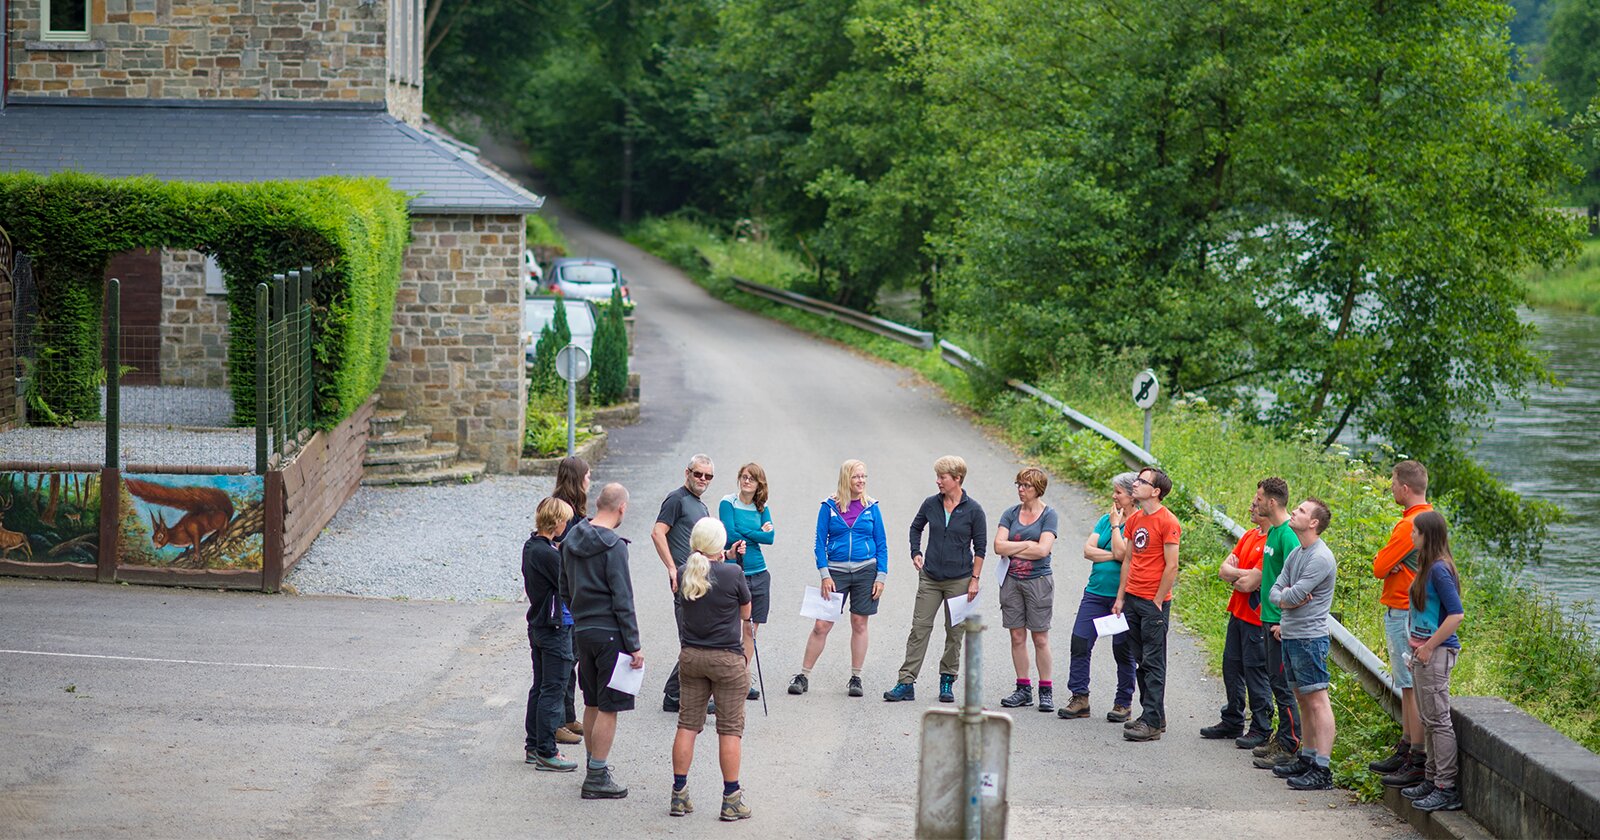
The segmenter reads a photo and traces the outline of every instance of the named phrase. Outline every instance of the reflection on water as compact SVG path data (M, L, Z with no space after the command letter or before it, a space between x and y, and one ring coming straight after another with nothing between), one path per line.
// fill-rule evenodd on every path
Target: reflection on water
M1544 562L1529 572L1566 601L1600 600L1600 563L1595 550L1600 543L1600 316L1535 310L1526 315L1541 330L1535 346L1548 355L1550 367L1566 384L1563 389L1540 389L1531 395L1527 406L1506 405L1496 414L1494 426L1484 434L1476 453L1483 464L1525 496L1546 498L1564 506L1572 517L1569 523L1555 527L1544 551ZM1600 616L1590 615L1590 624L1600 630Z

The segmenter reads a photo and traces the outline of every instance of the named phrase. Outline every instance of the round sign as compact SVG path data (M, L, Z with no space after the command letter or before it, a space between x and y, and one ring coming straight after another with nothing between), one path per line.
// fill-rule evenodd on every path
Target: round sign
M570 344L558 351L555 360L556 373L565 381L574 382L583 380L590 371L590 356L581 346Z
M1138 408L1148 410L1153 406L1159 393L1159 384L1153 370L1146 369L1137 375L1133 381L1131 392L1133 400Z

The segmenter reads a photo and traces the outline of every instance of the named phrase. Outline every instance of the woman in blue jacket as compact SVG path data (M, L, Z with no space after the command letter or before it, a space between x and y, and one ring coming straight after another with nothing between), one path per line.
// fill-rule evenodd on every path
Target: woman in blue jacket
M868 641L868 617L876 613L888 570L885 530L878 502L866 494L867 470L863 462L852 459L841 464L837 492L821 503L816 526L815 559L820 576L823 596L830 597L836 591L843 592L850 611L852 675L846 686L850 697L862 697L864 692L860 676L866 656ZM824 646L834 622L817 620L807 641L801 672L792 679L788 690L791 695L804 694L809 688L809 675Z

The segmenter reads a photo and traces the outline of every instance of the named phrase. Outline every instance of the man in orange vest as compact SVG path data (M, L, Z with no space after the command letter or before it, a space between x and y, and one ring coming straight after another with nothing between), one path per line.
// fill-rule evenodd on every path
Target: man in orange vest
M1409 589L1415 577L1418 561L1412 539L1413 523L1416 516L1434 509L1427 501L1428 473L1423 464L1407 459L1395 465L1392 472L1391 490L1395 503L1403 509L1402 519L1393 527L1389 540L1374 557L1373 574L1383 582L1381 602L1386 609L1384 621L1390 668L1395 686L1401 690L1403 737L1389 757L1369 764L1369 769L1383 775L1384 785L1399 787L1414 785L1423 779L1425 759L1423 736L1410 670L1401 657L1409 650L1408 633Z

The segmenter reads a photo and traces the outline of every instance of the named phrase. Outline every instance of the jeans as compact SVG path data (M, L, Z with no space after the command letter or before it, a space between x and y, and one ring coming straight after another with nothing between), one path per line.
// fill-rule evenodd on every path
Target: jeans
M533 684L529 691L525 723L525 750L534 751L547 758L558 754L554 736L555 729L572 718L562 716L567 695L567 688L574 665L572 642L572 629L571 625L552 627L529 627L529 636L532 656Z
M1281 643L1271 632L1273 625L1263 624L1266 663L1271 691L1276 701L1278 717L1277 736L1280 744L1286 751L1295 752L1299 747L1301 730L1299 712L1296 698L1289 686Z
M1127 619L1136 666L1136 679L1142 712L1139 719L1149 726L1158 729L1165 726L1164 695L1167 659L1167 641L1170 613L1170 600L1158 606L1151 600L1129 595L1124 598L1124 614Z
M1074 695L1090 693L1090 676L1091 654L1098 636L1093 623L1094 619L1109 615L1115 599L1085 591L1079 605L1071 637L1068 689ZM1124 632L1111 637L1112 655L1116 665L1117 683L1113 706L1130 706L1134 691L1136 670L1130 633Z
M1271 688L1266 661L1266 651L1262 627L1230 615L1226 631L1222 671L1226 702L1221 711L1221 722L1231 727L1243 726L1246 722L1245 714L1247 698L1250 712L1248 731L1255 733L1270 733L1272 729L1272 711Z

